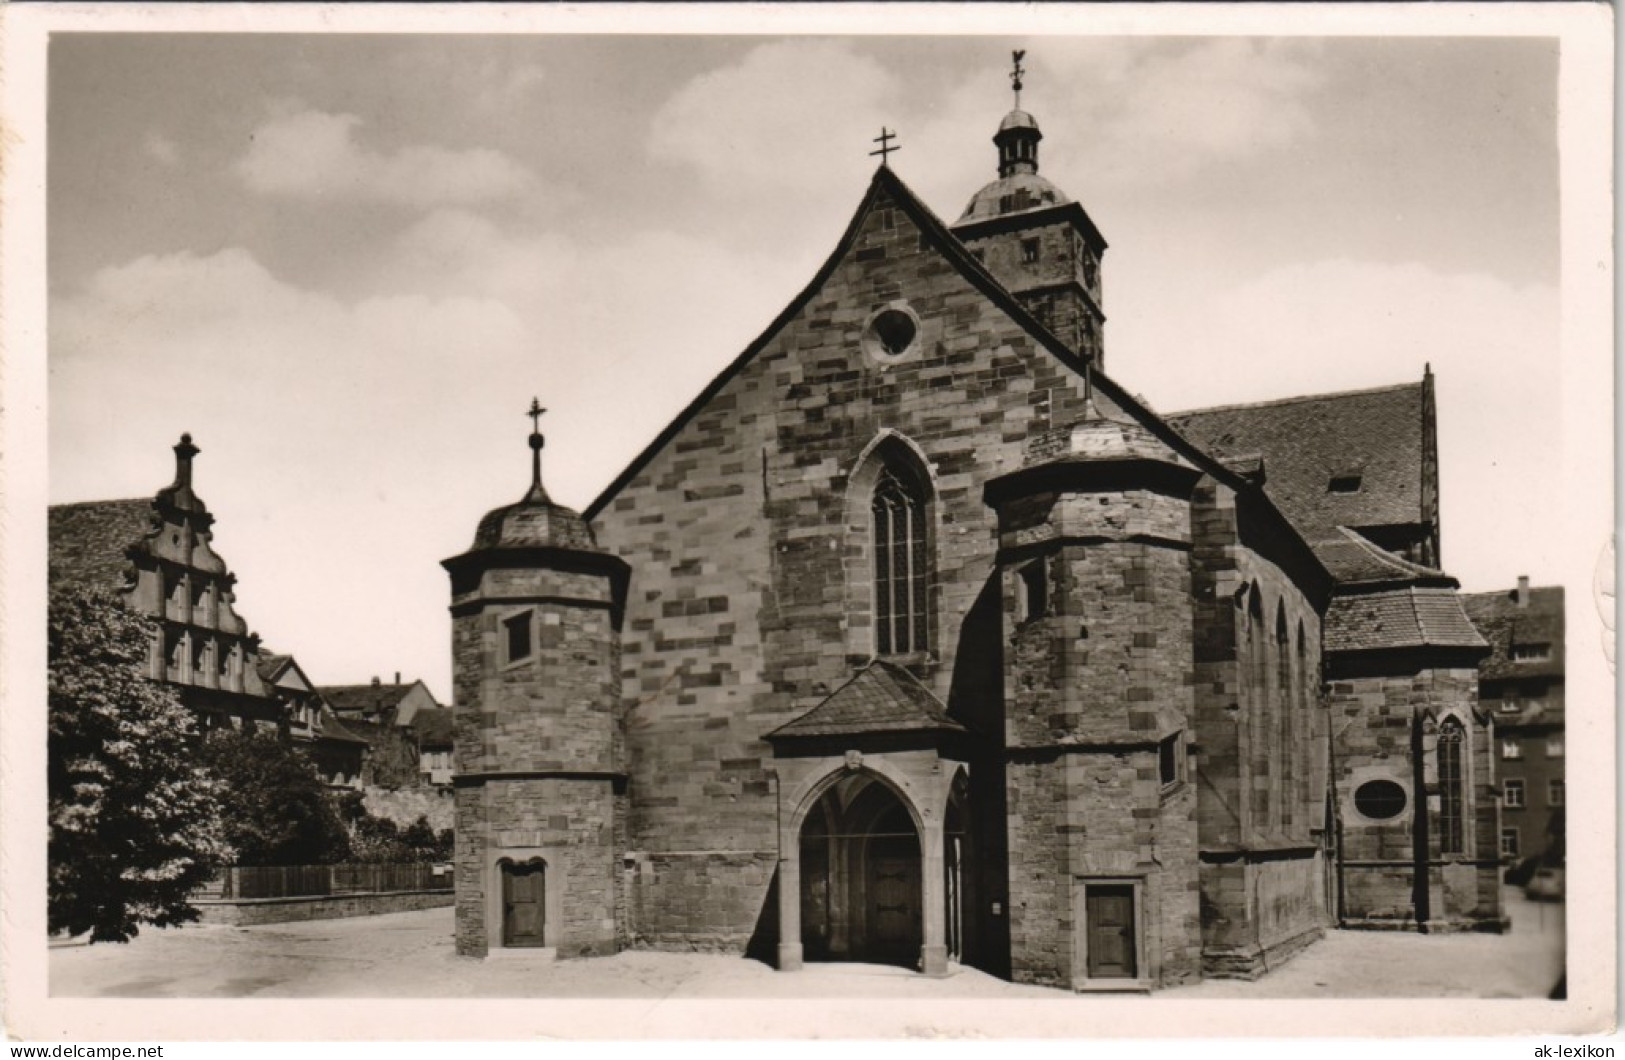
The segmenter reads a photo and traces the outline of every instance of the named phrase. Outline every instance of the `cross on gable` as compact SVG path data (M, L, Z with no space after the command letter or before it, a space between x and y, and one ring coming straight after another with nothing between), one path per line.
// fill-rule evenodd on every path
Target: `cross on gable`
M889 153L900 150L900 146L891 146L890 141L896 137L895 133L888 130L883 125L881 134L872 140L881 145L877 150L869 152L870 156L879 155L882 159L882 166L888 165L888 159Z

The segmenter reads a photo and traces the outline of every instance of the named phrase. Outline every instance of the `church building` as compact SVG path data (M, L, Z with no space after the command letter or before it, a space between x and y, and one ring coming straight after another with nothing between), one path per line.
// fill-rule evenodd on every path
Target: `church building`
M627 948L705 949L757 956L790 973L812 960L892 962L934 976L966 964L1018 981L1084 990L1146 990L1212 976L1258 976L1339 925L1431 931L1501 929L1492 721L1478 707L1476 667L1486 652L1440 559L1433 381L1163 417L1106 374L1102 233L1084 208L1039 173L1040 126L1019 100L996 131L997 175L946 225L882 161L833 251L802 292L581 514L551 501L540 477L541 434L533 432L530 490L480 520L469 550L444 562L450 575L455 725L457 951L470 957L603 955Z

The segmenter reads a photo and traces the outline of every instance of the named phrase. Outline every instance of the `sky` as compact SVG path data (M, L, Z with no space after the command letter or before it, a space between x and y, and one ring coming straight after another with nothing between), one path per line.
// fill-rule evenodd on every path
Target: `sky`
M1042 126L1041 172L1085 207L1110 244L1104 263L1106 372L1161 412L1417 381L1431 362L1438 394L1444 566L1471 592L1559 580L1559 544L1548 526L1562 487L1557 43L1549 38L904 36L99 34L54 35L48 79L48 486L51 503L150 495L173 479L173 444L187 430L200 448L194 486L216 517L214 544L238 576L237 609L273 650L292 653L319 685L421 676L444 702L450 690L449 582L438 561L465 550L484 511L519 499L530 481L526 409L534 394L546 406L544 478L554 498L580 510L798 293L837 242L876 165L868 154L882 125L899 134L892 169L947 222L997 168L991 136L1010 104L1009 51L1027 49L1024 105Z

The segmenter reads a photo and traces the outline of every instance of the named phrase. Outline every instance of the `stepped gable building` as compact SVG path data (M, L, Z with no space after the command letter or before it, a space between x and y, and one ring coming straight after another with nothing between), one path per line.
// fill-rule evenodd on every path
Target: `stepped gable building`
M199 715L205 727L283 725L289 709L262 675L260 641L234 609L236 579L212 544L214 519L192 487L193 460L200 451L184 433L176 447L176 479L150 499L101 501L53 506L48 511L49 579L52 585L77 585L105 591L132 609L160 620L162 635L153 645L148 676L179 686L182 701Z
M1563 587L1531 587L1526 576L1510 591L1469 594L1464 601L1470 617L1493 651L1480 665L1479 684L1482 706L1495 719L1495 755L1501 795L1500 855L1508 861L1536 855L1556 864L1562 862L1565 809L1565 628Z
M1103 371L1102 236L1083 208L1038 175L1038 123L1018 106L997 130L998 174L952 227L940 222L883 163L828 260L793 301L580 516L550 500L541 484L537 433L529 493L483 517L468 551L445 562L452 584L459 953L535 948L568 956L634 947L707 948L760 955L788 972L811 960L885 960L939 975L957 960L1021 981L1085 989L1145 989L1214 975L1255 976L1343 922L1396 927L1499 928L1491 725L1475 701L1479 640L1438 557L1431 385L1315 399L1331 432L1306 452L1286 451L1286 429L1236 410L1160 418ZM1394 417L1388 435L1371 432L1366 404Z

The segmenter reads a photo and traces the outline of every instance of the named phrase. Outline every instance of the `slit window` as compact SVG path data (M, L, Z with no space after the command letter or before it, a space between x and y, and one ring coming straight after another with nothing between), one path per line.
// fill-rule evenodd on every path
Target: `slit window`
M505 655L505 661L509 663L519 662L530 657L534 650L533 625L533 613L527 610L510 616L503 620Z
M1349 494L1360 492L1362 481L1361 473L1355 473L1345 473L1332 476L1328 485L1328 493Z
M1179 747L1180 735L1176 733L1161 740L1158 746L1159 764L1159 779L1162 789L1168 789L1181 780L1179 766Z
M1023 264L1033 264L1039 262L1040 242L1036 237L1021 240L1021 251Z
M1022 621L1026 622L1045 617L1049 611L1047 595L1048 585L1047 560L1039 557L1019 569L1021 591L1021 613Z

